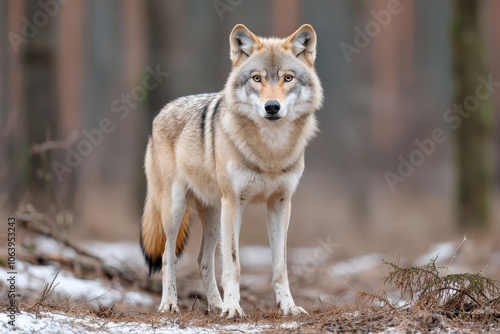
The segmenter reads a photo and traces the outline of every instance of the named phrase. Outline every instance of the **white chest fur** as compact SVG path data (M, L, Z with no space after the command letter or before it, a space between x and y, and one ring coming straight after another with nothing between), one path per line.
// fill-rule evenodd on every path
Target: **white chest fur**
M235 195L250 200L257 198L267 199L277 193L282 192L284 196L291 196L295 190L302 174L303 169L296 170L273 175L263 173L259 173L248 169L242 168L230 161L227 166L227 171L231 179L233 191Z

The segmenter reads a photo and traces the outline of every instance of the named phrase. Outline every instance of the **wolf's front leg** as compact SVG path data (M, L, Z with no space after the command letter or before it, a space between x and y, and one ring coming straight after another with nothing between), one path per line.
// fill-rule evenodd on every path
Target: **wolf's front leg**
M308 314L303 308L296 306L290 291L287 270L286 247L287 234L290 216L291 206L291 198L279 199L268 203L267 213L268 227L268 232L272 254L273 276L272 280L277 302L283 315L293 315Z
M222 261L223 270L222 277L222 283L224 294L223 307L221 316L227 316L227 318L240 317L244 316L244 312L240 305L240 291L239 287L240 275L239 246L239 236L241 224L243 207L241 203L233 198L222 198L221 223L221 239Z

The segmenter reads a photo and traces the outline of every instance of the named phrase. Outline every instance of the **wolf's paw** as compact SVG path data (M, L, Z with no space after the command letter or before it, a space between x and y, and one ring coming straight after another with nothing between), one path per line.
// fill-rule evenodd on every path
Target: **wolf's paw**
M219 304L211 305L209 303L208 307L208 311L211 313L216 313L221 312L223 308L223 304Z
M281 313L285 316L297 316L303 314L308 314L302 307L296 306L293 306L289 307L281 308Z
M166 302L161 304L158 310L158 312L163 313L168 313L168 312L176 314L181 312L178 304L177 302Z
M243 310L240 306L230 306L228 307L224 306L220 315L221 317L225 317L228 319L234 318L237 317L245 317L245 314Z

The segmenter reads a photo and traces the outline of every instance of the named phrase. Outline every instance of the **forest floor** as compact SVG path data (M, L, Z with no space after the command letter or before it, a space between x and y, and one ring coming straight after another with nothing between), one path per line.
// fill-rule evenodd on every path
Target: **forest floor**
M57 238L49 233L38 230L24 233L22 244L17 247L15 288L17 307L14 328L10 324L8 299L0 300L0 333L186 333L223 332L256 333L265 332L406 333L411 332L456 333L500 332L500 283L500 247L482 240L457 240L436 244L427 252L411 259L389 258L389 254L371 253L351 258L337 259L330 254L334 246L326 240L321 242L314 248L290 248L288 257L291 287L296 303L308 310L310 314L297 317L283 317L278 313L271 284L271 256L268 246L247 246L241 248L241 294L242 306L247 314L245 318L228 320L207 312L206 302L196 263L195 253L187 252L178 264L178 283L179 299L182 310L180 315L158 314L156 310L160 302L161 286L159 273L149 277L138 244L134 242L79 241ZM10 286L4 277L9 277L6 258L0 258L0 294L6 297Z

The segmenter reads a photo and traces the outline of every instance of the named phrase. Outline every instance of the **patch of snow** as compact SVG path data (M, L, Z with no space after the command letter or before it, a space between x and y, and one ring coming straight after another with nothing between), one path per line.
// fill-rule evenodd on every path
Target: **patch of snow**
M427 264L432 259L438 257L439 262L450 260L455 252L457 246L457 242L446 242L444 243L440 243L432 246L429 252L419 257L414 263L419 266Z
M47 255L48 254L53 254L55 253L68 258L73 258L76 256L76 252L72 249L58 242L53 239L41 236L35 236L32 240L36 248L37 252Z
M500 263L500 252L494 252L496 253L492 253L490 257L490 262L493 263L497 264Z
M257 325L253 323L243 323L227 325L212 325L209 327L192 327L180 328L177 324L169 322L163 325L153 325L148 323L136 322L128 322L108 321L90 316L85 316L75 317L68 315L49 312L42 312L41 317L37 318L34 314L23 312L16 314L15 323L15 328L8 324L9 319L7 313L0 313L0 333L35 333L39 334L60 333L68 333L72 334L89 333L105 334L112 333L142 333L169 334L173 333L182 334L190 334L210 332L226 332L231 331L243 333L259 333L263 331L268 331L273 329L273 325L262 323ZM281 329L296 329L300 324L297 322L287 322L280 325Z
M143 258L140 247L138 242L132 242L128 241L124 242L117 242L89 241L81 244L82 248L91 254L102 259L105 264L111 267L119 269L126 267L145 267Z
M89 253L99 258L107 265L118 270L122 270L123 268L127 268L133 271L141 271L145 273L147 272L147 266L144 260L142 252L140 248L139 242L126 241L120 242L87 241L86 241L80 243L80 246ZM177 264L177 268L178 272L192 268L193 264L196 264L196 258L185 252Z
M269 274L258 275L256 274L248 275L250 274L242 274L240 278L240 284L247 287L251 288L256 287L269 286L271 283L271 275ZM269 269L270 273L271 269Z
M245 266L266 267L271 267L272 263L272 255L270 247L264 246L243 246L240 250L240 259L241 263ZM317 248L309 247L298 247L294 248L289 248L287 251L288 255L287 257L290 263L300 263L304 259L310 258L315 256L315 252L317 252Z
M264 324L256 325L248 323L241 323L239 324L229 325L217 327L214 327L213 330L219 332L225 332L227 331L232 332L255 333L259 333L263 331L263 330L267 330L271 329L271 326L269 325ZM198 332L196 333L206 332L209 330L206 328L198 328Z
M127 268L135 271L140 270L147 271L147 267L144 261L142 253L138 242L125 241L121 242L87 241L78 243L80 247L87 252L101 259L105 265L120 270ZM46 255L57 254L66 258L73 259L78 256L74 250L53 239L37 236L32 239L33 245L38 253Z
M77 278L72 273L65 271L60 271L55 265L47 265L43 266L33 265L17 260L17 289L21 290L36 291L41 292L46 284L50 284L59 270L59 273L54 283L55 287L54 294L60 297L70 297L74 299L83 300L88 302L95 307L101 304L109 306L116 302L122 301L132 305L152 305L153 299L149 296L140 292L127 291L120 285L116 283L112 284L106 284L99 280L88 280ZM0 276L4 277L8 274L4 267L0 267Z
M272 264L271 251L269 247L261 246L245 246L240 248L240 260L243 266L271 266Z
M15 323L16 325L13 329L6 321L0 329L0 333L35 333L39 334L58 333L67 333L76 334L93 332L98 334L123 332L138 333L179 333L184 334L199 333L201 329L191 328L181 329L176 325L164 328L153 326L150 324L134 322L108 322L103 319L94 318L89 316L85 317L75 317L67 315L45 312L41 313L41 317L37 319L34 314L22 312L16 315ZM1 321L8 318L6 314L0 314Z
M315 252L316 248L312 247L296 247L294 248L290 248L288 252L288 257L291 262L300 262L300 260L311 257L314 257Z
M381 261L383 258L382 254L377 253L373 253L354 258L346 261L339 262L328 269L328 273L332 276L352 276L360 274L377 266L381 266Z
M291 321L293 322L286 322L280 325L280 328L285 329L297 329L300 325L300 323L295 321Z

